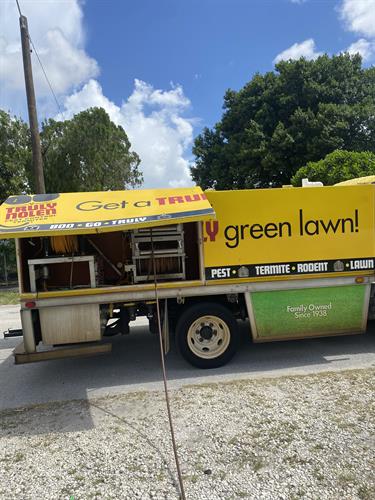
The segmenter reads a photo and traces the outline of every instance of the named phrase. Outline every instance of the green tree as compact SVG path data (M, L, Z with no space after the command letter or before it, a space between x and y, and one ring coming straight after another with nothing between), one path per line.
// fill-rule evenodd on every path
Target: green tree
M30 141L29 133L27 125L20 119L14 118L4 111L0 109L0 204L9 196L13 194L22 192L27 189L27 171L29 170L31 162Z
M341 150L337 150L327 155L323 160L315 162L308 162L306 166L300 168L292 178L292 184L295 186L301 186L303 178L307 178L311 181L321 181L325 185L332 185L344 181L359 177L375 175L375 154L371 152L357 152Z
M47 192L63 192L113 190L120 190L130 186L134 187L142 183L142 176L138 168L140 160L136 153L130 151L131 146L128 138L123 128L114 124L103 108L92 108L75 115L71 120L59 121L51 119L44 123L41 135L45 177Z
M196 157L196 164L191 170L193 179L204 188L229 189L276 186L290 183L290 179L302 165L319 160L336 149L346 149L352 151L375 151L375 67L362 69L360 55L341 54L331 57L324 55L311 62L303 58L295 61L282 61L275 66L275 72L269 72L263 75L257 74L240 91L227 90L224 99L224 112L221 120L211 129L205 128L195 141L193 151Z
M131 145L123 128L114 124L102 108L91 108L76 115L71 120L59 121L51 119L43 123L41 133L42 153L47 192L90 191L123 189L141 184L142 176L138 168L140 160L137 154L131 151ZM10 195L35 191L32 168L32 158L30 136L28 126L21 119L13 118L4 111L0 109L0 203Z
M15 242L12 238L7 240L0 240L0 285L3 283L9 283L17 281L17 272L16 255Z
M0 204L4 201L12 194L28 191L28 178L27 174L30 169L31 163L31 147L29 130L26 124L20 119L11 116L6 112L0 109ZM8 281L14 281L16 278L16 261L14 240L0 240L0 283Z

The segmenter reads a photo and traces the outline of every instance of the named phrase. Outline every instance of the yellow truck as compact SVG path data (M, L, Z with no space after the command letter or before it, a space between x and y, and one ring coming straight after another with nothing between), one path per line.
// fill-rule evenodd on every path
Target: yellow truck
M139 316L148 316L151 333L156 332L156 299L161 304L164 346L168 351L170 331L174 333L178 348L188 362L202 368L218 367L229 361L239 346L238 319L249 320L249 339L259 342L366 332L367 320L374 317L375 205L375 185L359 185L204 192L198 187L171 189L10 196L0 207L0 238L16 238L23 341L14 352L17 363L110 351L111 343L107 337L129 333L131 323Z

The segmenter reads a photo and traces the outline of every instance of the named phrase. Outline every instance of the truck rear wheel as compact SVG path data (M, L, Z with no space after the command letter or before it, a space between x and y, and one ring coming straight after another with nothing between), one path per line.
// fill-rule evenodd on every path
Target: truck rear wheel
M194 304L184 312L179 319L176 328L176 339L178 347L182 355L189 363L200 368L215 368L225 365L233 356L237 349L239 341L239 337L237 321L229 310L220 304L212 303L208 303Z

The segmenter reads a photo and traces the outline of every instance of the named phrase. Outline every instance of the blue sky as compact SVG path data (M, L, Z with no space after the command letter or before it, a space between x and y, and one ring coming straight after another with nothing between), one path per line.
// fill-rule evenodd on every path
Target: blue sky
M335 9L337 1L313 1L298 5L286 0L263 1L251 0L142 0L135 2L102 1L90 0L84 8L88 39L87 50L96 57L102 70L100 80L107 96L117 102L131 93L134 77L151 83L158 88L168 89L170 82L181 84L192 103L193 113L201 118L202 124L210 126L220 118L224 92L228 88L239 89L257 72L265 72L274 69L273 61L278 53L295 43L313 38L320 51L334 53L346 48L356 37L344 31Z
M239 90L255 74L273 70L275 60L304 57L311 59L322 53L336 54L342 51L361 52L366 66L375 62L375 0L104 0L19 0L23 13L28 17L30 32L59 101L60 111L56 105L33 53L33 64L40 122L47 117L67 118L90 106L103 106L115 122L123 126L128 134L134 149L141 157L146 187L184 185L190 183L189 168L193 160L191 149L194 138L204 126L213 126L221 117L224 92L228 88ZM19 39L18 16L14 0L0 0L0 107L27 119Z

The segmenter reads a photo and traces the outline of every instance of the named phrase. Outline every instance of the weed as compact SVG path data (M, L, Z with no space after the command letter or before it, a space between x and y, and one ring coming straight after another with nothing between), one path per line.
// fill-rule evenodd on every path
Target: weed
M254 472L258 472L259 470L265 466L265 465L264 461L260 458L259 457L255 459L253 463L253 468Z
M350 471L344 471L338 476L341 483L352 483L354 482L356 478L354 474Z
M358 488L358 498L361 500L372 500L374 497L375 499L375 487L364 485L363 485Z
M313 450L317 451L324 450L325 447L324 446L322 443L317 443L312 447L311 451Z
M291 494L290 499L293 500L298 500L306 495L306 492L302 489L300 489L295 492L296 493Z
M17 463L25 459L25 455L21 452L17 452L14 457L13 461L15 462L13 463Z
M11 291L4 291L0 292L0 305L17 305L19 302L19 295L17 292Z
M315 478L320 482L322 482L325 478L324 474L322 473L320 469L314 469L312 473Z

